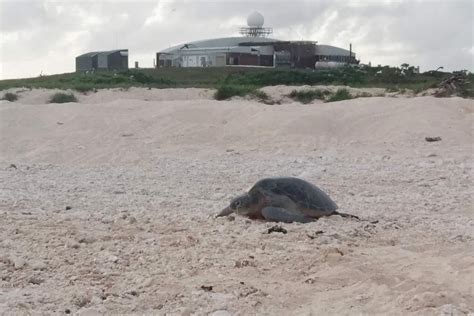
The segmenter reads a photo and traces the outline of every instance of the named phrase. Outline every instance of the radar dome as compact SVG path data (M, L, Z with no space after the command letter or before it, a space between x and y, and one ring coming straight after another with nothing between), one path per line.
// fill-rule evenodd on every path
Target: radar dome
M262 27L264 23L264 19L263 15L258 12L255 11L249 15L247 19L247 23L249 27L254 28L260 28Z

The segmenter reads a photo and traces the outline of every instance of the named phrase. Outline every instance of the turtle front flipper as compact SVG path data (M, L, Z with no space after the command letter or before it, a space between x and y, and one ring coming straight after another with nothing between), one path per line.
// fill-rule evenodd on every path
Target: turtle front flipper
M228 207L227 207L220 212L220 213L215 216L216 217L228 216L229 215L233 213L233 211L229 205Z
M269 206L262 209L261 213L264 218L269 221L290 223L295 222L305 223L312 222L313 219L302 214L298 212L290 210L284 208L274 207Z

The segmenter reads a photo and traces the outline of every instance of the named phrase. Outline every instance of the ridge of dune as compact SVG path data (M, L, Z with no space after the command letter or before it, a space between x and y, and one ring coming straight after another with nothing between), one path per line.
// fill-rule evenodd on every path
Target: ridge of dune
M147 157L162 150L173 149L180 150L213 147L226 150L229 144L242 150L290 148L322 149L332 147L355 146L391 146L402 145L411 148L424 145L424 137L442 135L447 143L464 145L472 136L472 101L458 98L441 99L426 97L402 99L372 97L325 104L302 105L295 103L284 105L267 105L245 100L237 101L190 100L161 101L117 100L103 104L71 103L67 104L3 105L0 110L2 115L2 147L2 156L20 158L27 157L33 161L62 161L56 151L60 149L66 163L68 157L74 157L80 152L85 161L99 156L108 159L126 160L130 153L134 156L142 154Z

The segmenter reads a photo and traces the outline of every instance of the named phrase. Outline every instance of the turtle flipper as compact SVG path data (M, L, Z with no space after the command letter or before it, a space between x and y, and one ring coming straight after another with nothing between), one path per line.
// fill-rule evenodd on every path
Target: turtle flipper
M358 216L346 213L342 213L338 212L335 211L332 215L338 215L342 217L350 218L354 218L358 220L360 220L360 218Z
M262 209L262 214L265 219L269 221L290 223L293 222L307 223L313 221L313 219L302 214L298 212L292 211L284 208L274 207L269 206Z
M229 215L233 213L233 211L229 206L227 207L220 212L220 213L215 216L216 217L228 216Z

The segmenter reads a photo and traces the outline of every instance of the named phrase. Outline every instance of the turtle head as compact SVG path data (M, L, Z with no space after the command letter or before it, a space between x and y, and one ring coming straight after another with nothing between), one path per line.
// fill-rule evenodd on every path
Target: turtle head
M249 194L244 194L235 198L231 201L230 205L221 211L217 216L217 217L230 215L230 214L235 213L241 215L247 215L250 211L250 207L252 203L252 200Z

